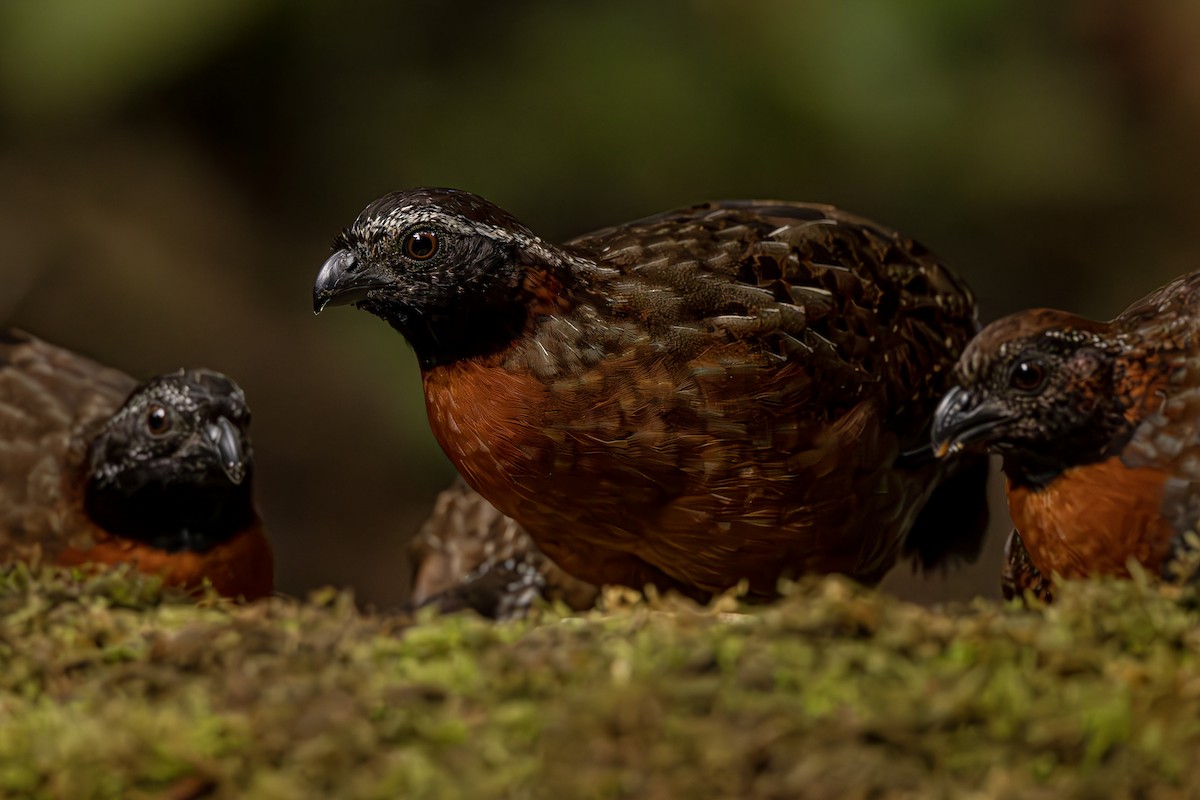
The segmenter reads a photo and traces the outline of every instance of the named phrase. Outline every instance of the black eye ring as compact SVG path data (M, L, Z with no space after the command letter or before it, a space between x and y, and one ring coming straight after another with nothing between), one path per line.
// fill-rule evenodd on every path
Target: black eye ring
M420 261L427 260L435 255L439 247L439 240L437 234L428 230L418 230L407 235L403 246L405 256Z
M168 412L162 405L154 404L149 407L145 420L147 429L153 436L160 436L168 432L171 427L171 420Z
M1010 383L1013 388L1025 392L1034 392L1040 389L1046 380L1046 371L1043 365L1034 361L1021 361L1015 365L1010 376Z

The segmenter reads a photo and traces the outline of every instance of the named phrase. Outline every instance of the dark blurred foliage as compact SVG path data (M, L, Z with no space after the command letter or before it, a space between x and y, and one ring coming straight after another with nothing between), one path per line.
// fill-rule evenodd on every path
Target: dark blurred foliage
M459 186L491 198L552 239L695 201L735 196L830 201L903 230L934 248L978 289L985 319L1030 305L1053 305L1104 318L1171 277L1199 265L1200 5L1157 0L838 2L493 3L489 2L277 2L270 0L43 0L0 4L0 323L12 323L140 375L198 363L226 371L245 386L254 409L261 503L278 547L280 588L296 593L321 582L355 586L362 600L392 606L407 592L404 544L452 472L428 433L415 363L400 337L367 315L343 309L313 319L308 293L333 235L378 193L419 184ZM995 593L995 552L988 563L954 581L903 587L918 597Z

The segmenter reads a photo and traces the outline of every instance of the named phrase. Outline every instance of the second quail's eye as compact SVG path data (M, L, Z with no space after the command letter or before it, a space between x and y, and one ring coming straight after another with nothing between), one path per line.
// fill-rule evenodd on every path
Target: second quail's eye
M439 244L438 237L433 231L414 231L408 235L404 243L404 251L405 255L415 260L426 260L432 257L437 251Z
M146 427L151 434L157 436L164 434L170 430L171 422L169 414L163 406L155 404L149 407L146 417Z
M1010 377L1010 382L1013 387L1024 392L1034 392L1041 388L1046 378L1046 372L1044 367L1035 361L1022 361L1015 366Z

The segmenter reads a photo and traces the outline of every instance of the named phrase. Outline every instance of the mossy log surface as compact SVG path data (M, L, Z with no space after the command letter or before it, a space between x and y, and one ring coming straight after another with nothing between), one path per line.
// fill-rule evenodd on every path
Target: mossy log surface
M1026 609L983 602L949 609L924 609L834 578L800 583L777 605L746 608L727 598L706 609L673 599L643 601L610 592L605 608L579 617L544 608L526 622L495 625L469 615L418 618L360 613L345 593L320 592L303 601L276 599L241 607L209 597L195 603L125 571L92 575L15 568L0 574L0 795L17 797L524 798L1184 797L1200 786L1200 602L1195 592L1156 589L1143 582L1066 584L1055 607Z

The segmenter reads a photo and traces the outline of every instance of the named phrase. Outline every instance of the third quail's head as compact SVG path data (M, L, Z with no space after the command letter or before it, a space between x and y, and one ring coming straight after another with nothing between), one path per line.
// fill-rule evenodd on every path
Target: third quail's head
M1106 325L1050 309L1018 313L987 326L968 346L954 371L958 385L947 393L936 411L933 431L934 445L943 451L984 447L1005 456L1006 462L1038 471L1103 458L1118 435L1127 429L1122 400L1116 395L1115 348L1106 336Z

